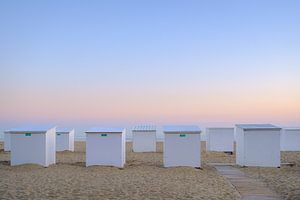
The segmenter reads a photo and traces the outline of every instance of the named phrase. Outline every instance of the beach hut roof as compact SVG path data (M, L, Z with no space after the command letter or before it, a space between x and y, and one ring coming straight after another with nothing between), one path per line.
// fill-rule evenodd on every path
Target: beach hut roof
M198 126L194 125L166 125L168 126L164 126L163 129L164 133L182 133L180 132L185 133L201 133L201 130Z
M63 128L57 128L56 131L56 133L69 133L75 129Z
M57 128L56 131L58 133L68 133L72 131L74 129L64 128Z
M86 133L122 133L124 130L124 128L115 127L115 128L99 127L96 127L92 128L85 132Z
M236 126L245 130L281 130L281 128L273 125L271 124L237 124Z
M156 126L152 125L136 125L138 126L134 126L132 130L133 132L138 131L148 132L152 131L156 131Z
M286 127L283 129L288 130L296 130L294 131L298 130L296 131L300 130L300 127Z
M56 126L46 125L37 125L33 126L28 126L13 128L8 131L11 133L19 133L17 132L21 133L26 132L41 133L44 133L48 131L50 129L55 127Z
M234 129L234 127L207 127L207 129Z

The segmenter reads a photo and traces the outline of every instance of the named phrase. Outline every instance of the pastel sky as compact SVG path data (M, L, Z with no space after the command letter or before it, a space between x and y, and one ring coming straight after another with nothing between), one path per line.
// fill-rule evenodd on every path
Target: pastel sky
M214 123L267 122L291 125L300 125L300 1L252 0L238 1L211 0L183 1L169 0L117 1L112 0L92 1L61 0L53 1L25 1L1 0L0 5L0 118L1 122L72 122L121 124L142 123Z

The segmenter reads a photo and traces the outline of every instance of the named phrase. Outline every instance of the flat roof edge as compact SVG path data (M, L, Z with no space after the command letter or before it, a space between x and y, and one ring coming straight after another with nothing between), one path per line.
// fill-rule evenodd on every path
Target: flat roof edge
M300 130L300 127L285 127L287 128L283 128L281 129L288 130Z
M29 127L14 128L4 131L10 133L14 133L21 132L19 133L28 132L34 133L32 132L39 133L43 133L55 128L58 128L55 126L46 126L48 127L43 128L45 127L39 128L29 128L31 127L27 128Z
M250 128L252 129L243 128L245 129L241 128L245 131L256 131L271 130L280 130L283 128Z
M279 127L278 127L272 124L236 124L235 126L244 130L280 130L283 128Z
M132 132L156 132L158 130L132 130Z
M169 134L176 134L185 133L198 134L199 132L199 134L203 132L199 131L163 131L164 133Z
M234 129L234 127L206 127L206 129Z
M91 133L95 134L100 133L104 133L108 134L113 133L111 134L118 133L123 133L123 131L117 132L113 132L99 131L87 131L84 133Z

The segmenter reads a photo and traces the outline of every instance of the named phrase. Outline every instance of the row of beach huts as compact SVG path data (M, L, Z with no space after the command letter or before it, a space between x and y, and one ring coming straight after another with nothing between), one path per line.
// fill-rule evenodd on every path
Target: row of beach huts
M242 166L281 167L280 156L281 151L300 151L300 128L282 128L269 124L238 124L234 127L230 128L224 128L218 127L205 129L207 137L206 146L206 151L236 152L236 164ZM38 164L46 167L56 162L56 151L74 151L74 130L70 130L56 129L56 127L37 127L33 128L18 128L5 131L4 136L4 151L11 151L11 166L23 164ZM190 125L174 126L163 126L164 139L163 160L165 167L182 166L201 167L201 130L198 126ZM92 128L86 132L86 166L101 165L123 168L126 161L125 155L126 149L125 129L121 128ZM157 131L156 126L150 125L133 126L132 133L133 152L155 152L157 139L156 134Z

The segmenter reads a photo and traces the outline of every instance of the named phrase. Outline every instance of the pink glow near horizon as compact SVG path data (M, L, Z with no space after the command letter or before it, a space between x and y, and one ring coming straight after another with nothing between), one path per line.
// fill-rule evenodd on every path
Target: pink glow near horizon
M275 89L270 91L266 94L263 90L249 91L212 91L208 92L200 88L195 91L187 91L181 90L170 92L161 90L157 92L134 92L110 91L110 93L89 91L67 90L69 91L59 93L51 91L31 90L24 92L20 92L11 93L10 96L2 98L0 107L1 115L1 120L6 121L20 122L28 120L37 122L54 121L78 121L83 122L108 121L112 123L148 122L152 122L160 124L169 123L221 122L230 124L238 122L274 122L284 124L292 124L297 123L300 115L300 98L296 91L288 91Z

